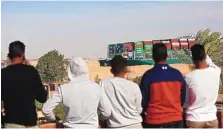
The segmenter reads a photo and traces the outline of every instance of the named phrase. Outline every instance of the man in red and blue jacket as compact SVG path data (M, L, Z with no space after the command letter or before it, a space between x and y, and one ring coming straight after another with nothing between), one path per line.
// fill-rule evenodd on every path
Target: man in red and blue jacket
M167 49L165 45L160 43L161 44L155 44L153 47L153 59L155 62L155 66L151 69L149 70L143 75L140 87L142 94L142 104L144 116L144 126L147 128L183 128L183 121L182 114L183 116L183 111L182 107L185 100L186 90L186 83L181 73L177 70L173 68L166 64L167 54Z

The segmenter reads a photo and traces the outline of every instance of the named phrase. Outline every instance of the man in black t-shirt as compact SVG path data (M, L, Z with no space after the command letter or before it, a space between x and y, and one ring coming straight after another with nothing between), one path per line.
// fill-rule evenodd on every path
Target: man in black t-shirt
M11 65L7 67L2 69L1 74L2 74L1 79L2 83L1 92L1 100L4 104L5 113L4 120L6 129L7 128L13 128L20 127L18 128L29 127L35 127L37 124L37 116L35 104L35 99L40 102L43 103L47 100L47 92L44 88L37 70L33 67L22 63L25 61L25 46L22 42L18 41L13 41L15 42L10 43L8 56L11 61Z

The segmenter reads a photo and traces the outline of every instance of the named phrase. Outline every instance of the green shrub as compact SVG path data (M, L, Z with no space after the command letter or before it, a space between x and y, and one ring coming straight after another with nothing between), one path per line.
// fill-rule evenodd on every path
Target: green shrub
M65 115L64 112L64 108L63 104L58 104L60 105L57 105L53 112L54 112L55 116L57 116L60 120L64 120Z
M54 110L53 111L56 117L57 116L59 119L64 120L64 115L65 117L63 106L63 104L58 104ZM42 111L42 108L43 104L37 101L35 101L35 104L38 111Z
M138 76L134 78L127 78L127 79L132 81L139 85L140 85L142 77L143 76Z

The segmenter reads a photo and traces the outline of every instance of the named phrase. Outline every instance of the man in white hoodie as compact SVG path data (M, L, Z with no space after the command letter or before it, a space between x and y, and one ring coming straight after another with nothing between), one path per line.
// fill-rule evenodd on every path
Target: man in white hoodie
M185 106L187 107L186 114L186 121L188 127L191 128L218 128L218 122L216 114L217 113L217 109L215 105L218 95L219 86L220 80L220 75L221 71L220 68L215 65L210 58L205 52L204 46L197 44L191 48L193 61L196 68L195 70L186 75L186 81L188 86L187 89L187 94Z
M47 119L51 121L56 121L56 118L53 112L53 109L60 103L64 104L64 108L65 118L63 123L64 127L71 128L97 128L99 123L98 116L99 115L100 120L105 120L109 118L111 114L111 108L110 103L102 91L102 88L97 84L89 80L88 66L82 58L73 58L70 62L70 63L68 67L68 76L70 80L70 82L59 87L58 88L54 93L52 97L51 96L43 106L42 110Z
M107 125L108 127L117 128L142 128L141 122L142 122L141 114L142 110L141 104L142 98L140 90L138 85L137 84L126 79L125 78L126 73L128 72L127 67L127 61L121 56L115 56L111 61L111 71L114 76L114 78L109 78L104 80L99 83L103 87L106 94L112 106L112 112L110 117L107 121Z

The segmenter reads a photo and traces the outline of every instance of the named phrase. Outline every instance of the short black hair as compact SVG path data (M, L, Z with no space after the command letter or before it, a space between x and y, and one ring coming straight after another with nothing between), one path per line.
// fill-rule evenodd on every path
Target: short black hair
M25 51L25 47L24 43L23 43L20 41L13 41L15 42L11 42L9 46L9 51L8 56L11 60L12 59L16 57L21 57L22 55Z
M191 47L192 56L192 60L195 61L201 61L205 59L206 59L206 55L204 46L199 44L196 44Z
M165 44L161 43L156 43L158 44L154 44L153 47L152 52L154 53L152 55L155 62L158 62L163 61L167 59L167 48Z
M111 72L115 75L119 74L120 73L126 68L127 64L127 60L120 55L116 55L115 58L114 56L110 62L111 68Z

